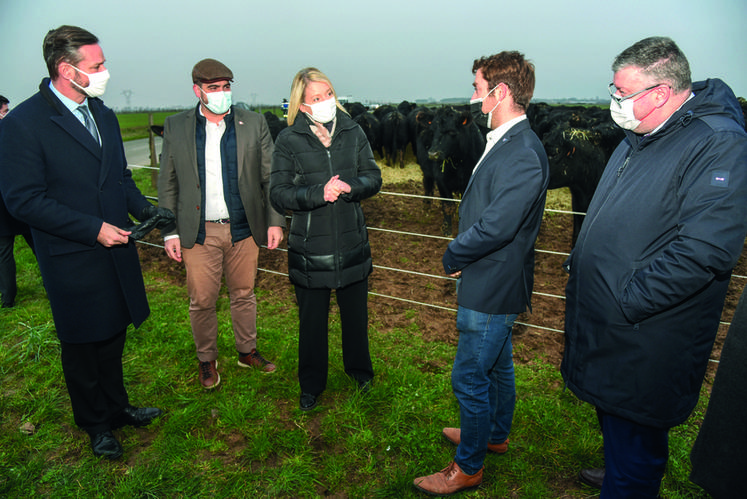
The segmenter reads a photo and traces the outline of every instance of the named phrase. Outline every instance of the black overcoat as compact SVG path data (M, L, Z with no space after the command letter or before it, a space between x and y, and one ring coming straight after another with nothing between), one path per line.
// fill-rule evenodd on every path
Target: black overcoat
M9 213L31 227L39 265L60 340L71 343L87 343L108 339L132 323L137 327L145 320L149 312L138 256L134 243L107 248L97 242L97 236L104 221L121 228L130 226L128 212L136 218L149 203L138 190L127 167L118 121L113 112L98 99L89 97L88 104L97 124L103 145L99 146L87 130L49 89L49 79L44 78L38 92L15 108L0 128L0 187Z

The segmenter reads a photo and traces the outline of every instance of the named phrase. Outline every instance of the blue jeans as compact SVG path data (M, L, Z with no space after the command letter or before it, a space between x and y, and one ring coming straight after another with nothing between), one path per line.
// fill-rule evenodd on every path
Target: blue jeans
M504 443L510 432L516 399L514 369L512 355L511 332L517 314L501 315L483 313L458 306L457 327L459 334L458 348L452 371L452 388L460 406L461 442L457 449L455 460L464 473L471 475L482 469L488 443L495 444Z

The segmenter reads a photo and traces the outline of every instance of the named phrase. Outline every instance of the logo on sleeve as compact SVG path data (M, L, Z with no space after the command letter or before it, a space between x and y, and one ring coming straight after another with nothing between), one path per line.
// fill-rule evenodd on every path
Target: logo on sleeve
M728 187L729 181L729 171L714 171L711 175L710 185L718 187Z

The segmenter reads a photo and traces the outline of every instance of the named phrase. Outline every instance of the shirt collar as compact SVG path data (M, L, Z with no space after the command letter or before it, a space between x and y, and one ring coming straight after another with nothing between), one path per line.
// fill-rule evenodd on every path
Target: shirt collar
M516 124L522 121L527 119L526 113L521 115L501 125L487 134L486 138L489 143L495 143L500 139Z
M88 107L88 99L86 98L82 103L78 103L74 101L68 97L62 94L53 84L50 79L49 86L50 89L54 94L63 104L68 109L72 112L77 111L77 107L84 106Z

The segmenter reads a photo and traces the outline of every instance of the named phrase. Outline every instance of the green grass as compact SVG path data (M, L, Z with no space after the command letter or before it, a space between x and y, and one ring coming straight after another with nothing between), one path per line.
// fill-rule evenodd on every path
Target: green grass
M141 329L129 331L123 363L132 404L161 406L167 413L145 429L126 428L115 432L125 448L122 460L111 462L92 457L87 436L75 427L60 366L59 349L50 312L34 257L20 237L16 240L19 292L15 309L0 309L0 497L95 497L192 498L197 497L400 498L421 497L412 487L413 478L443 469L454 456L454 448L440 437L441 427L458 424L458 405L451 391L450 374L455 346L425 340L415 324L403 329L385 329L373 319L369 338L376 376L373 391L362 397L342 369L339 316L331 319L329 381L318 408L308 413L298 410L297 353L297 313L290 284L285 292L273 294L257 289L260 351L279 366L272 375L237 367L230 327L229 299L224 294L218 302L221 385L213 391L204 391L197 382L197 367L188 316L186 290L153 273L144 275L152 313ZM480 498L516 497L523 498L594 497L595 491L577 484L575 477L581 467L602 466L601 439L593 409L564 389L557 369L538 360L516 367L518 398L508 454L487 456L483 487L461 497ZM671 457L661 494L667 498L707 497L688 481L690 449L705 411L706 391L691 420L671 432ZM20 431L34 425L31 435Z
M124 141L147 138L148 134L149 121L148 117L150 113L121 113L117 115L122 136ZM167 112L153 112L153 125L163 125L165 118L179 111L169 111Z

